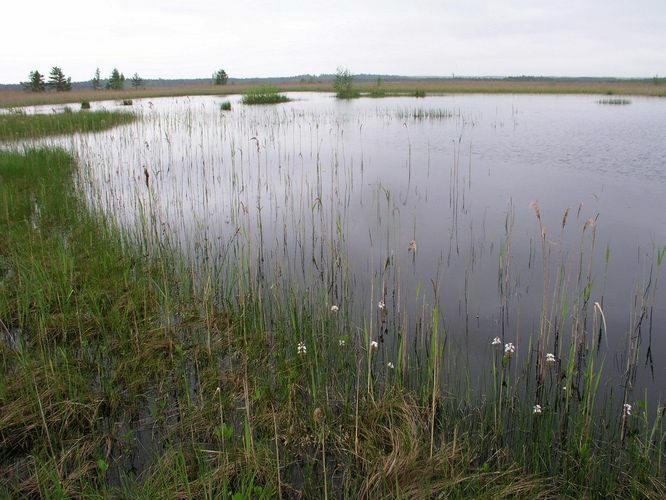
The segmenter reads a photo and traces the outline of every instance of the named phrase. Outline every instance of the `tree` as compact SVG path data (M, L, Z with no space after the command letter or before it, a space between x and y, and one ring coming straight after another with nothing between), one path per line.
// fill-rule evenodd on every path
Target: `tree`
M108 81L106 85L106 89L116 90L120 90L124 88L125 78L123 74L119 72L116 68L114 68Z
M56 66L54 66L51 70L47 84L49 88L56 90L58 92L71 90L71 78L66 78L61 68Z
M94 90L99 90L101 87L101 82L100 71L98 67L95 72L95 74L92 80L91 79L92 86Z
M228 80L228 76L225 70L223 69L221 69L217 71L213 74L214 85L226 85Z
M132 78L131 83L132 87L136 89L137 89L144 86L144 82L142 78L135 71L135 73Z
M23 88L28 91L37 92L44 92L45 88L44 76L39 73L40 72L36 70L30 72L30 81L22 83Z
M334 89L338 98L351 98L359 96L359 92L353 89L352 82L353 84L353 77L347 68L338 67L334 84Z

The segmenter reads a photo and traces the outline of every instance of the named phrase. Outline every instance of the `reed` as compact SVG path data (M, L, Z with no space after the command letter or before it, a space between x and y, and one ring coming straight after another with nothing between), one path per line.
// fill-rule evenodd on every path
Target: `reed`
M644 272L636 281L624 354L623 394L607 393L609 360L597 336L611 313L595 280L599 233L596 214L587 219L584 210L551 213L537 202L530 208L507 203L499 231L474 224L472 191L474 170L465 160L466 144L453 142L443 176L449 184L435 190L448 224L436 269L424 278L416 266L429 250L410 195L378 181L362 192L364 209L373 221L366 240L357 241L354 186L368 186L367 156L345 150L344 136L367 142L357 117L245 107L227 115L216 104L207 115L144 112L139 128L83 135L75 143L79 165L63 150L37 149L0 153L0 427L0 491L5 496L242 497L573 497L664 497L664 409L632 389L650 329L666 248L656 246L645 253ZM534 332L522 332L516 317L526 313L519 302L520 258L526 253L540 279ZM410 184L416 169L430 168L415 146L414 123L378 109L383 124L398 119L404 182ZM485 269L482 252L492 255L493 323L477 316L474 277ZM204 210L193 212L167 170L181 157L188 158L186 183ZM93 164L83 152L100 144L140 144L125 157L111 145ZM517 217L526 211L531 219L529 249L521 248ZM369 259L360 263L349 256L359 244ZM223 238L215 231L221 224L233 228ZM446 294L454 296L459 311L449 305ZM205 140L221 148L205 152ZM554 232L546 229L547 220L556 220ZM122 157L131 169L118 169Z

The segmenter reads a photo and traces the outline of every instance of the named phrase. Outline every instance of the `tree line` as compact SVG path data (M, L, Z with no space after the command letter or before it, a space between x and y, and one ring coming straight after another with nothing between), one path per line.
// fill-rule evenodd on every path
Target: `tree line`
M59 92L72 90L71 77L66 77L62 69L58 66L54 66L49 73L48 81L45 80L45 75L36 70L30 72L28 82L20 82L25 90L35 92L43 92L47 90L53 90ZM103 88L114 90L120 90L124 89L126 80L124 74L114 67L108 78L103 80L99 68L97 68L93 77L90 82L94 90L99 90ZM226 85L228 81L228 75L224 69L219 69L213 73L213 84L218 85ZM132 87L136 89L145 87L145 81L135 72L130 81Z
M66 77L62 69L55 65L50 71L48 80L45 80L45 75L36 70L30 72L28 82L22 82L23 88L28 91L37 92L43 92L47 90L53 90L57 92L70 91L72 88L71 77ZM90 82L94 90L99 90L103 88L114 90L120 90L124 88L126 80L125 75L116 68L113 69L108 79L102 80L99 67L97 68L93 77ZM144 81L136 72L130 80L131 86L136 89L141 88L145 86Z

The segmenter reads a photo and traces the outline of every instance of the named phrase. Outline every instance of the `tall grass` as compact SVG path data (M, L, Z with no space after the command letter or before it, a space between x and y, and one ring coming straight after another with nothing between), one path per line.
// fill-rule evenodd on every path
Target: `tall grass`
M52 135L67 135L76 132L93 132L103 130L115 125L125 124L135 120L136 116L130 113L123 113L107 111L86 111L84 112L76 112L30 115L19 113L0 114L0 140L11 140Z
M0 254L0 491L7 496L242 497L580 497L663 497L666 492L662 462L664 455L663 411L630 391L641 343L656 296L657 278L637 281L627 349L626 393L604 402L603 366L609 362L597 345L604 299L593 295L591 268L597 242L596 219L564 214L558 234L547 231L541 207L534 203L536 243L532 252L543 280L536 333L520 339L512 314L516 293L514 207L507 208L496 271L500 314L480 356L487 370L475 372L457 338L467 338L465 327L448 320L439 273L409 296L400 281L419 256L417 224L410 228L412 243L396 241L400 197L387 188L374 190L365 207L385 223L372 227L367 297L355 295L353 266L348 257L350 207L341 200L353 174L342 153L332 148L333 168L323 169L318 117L312 117L312 141L287 134L283 125L290 115L275 113L239 120L243 132L272 129L276 136L258 134L223 158L225 167L213 173L205 156L189 180L205 204L218 200L212 187L222 175L232 188L224 212L235 231L213 248L191 243L198 260L188 259L176 243L176 228L160 220L160 196L171 193L163 164L138 163L139 173L110 192L92 192L97 202L134 215L137 231L121 230L74 187L94 184L92 164L77 167L65 152L51 149L0 154ZM471 182L457 144L449 174L448 207L453 226L441 261L466 252L463 243ZM151 122L160 133L154 143L139 137L142 148L162 148L157 159L184 153L172 145L169 125L199 139L206 133L230 146L230 126L215 108L219 122L197 129L195 116ZM289 161L274 169L266 151L286 137L302 149L289 160L302 169L303 156L313 157L314 181L294 175ZM188 241L208 232L221 211L195 217ZM659 276L666 250L656 249L648 277ZM177 225L188 216L180 197L170 196ZM409 125L405 123L405 174L412 166ZM280 196L268 190L277 177L291 187ZM460 308L469 319L469 289L460 292ZM579 242L572 256L561 250L567 236ZM128 176L111 161L102 179L117 175ZM410 255L406 265L394 256L395 247ZM324 191L328 175L343 188ZM470 273L478 257L470 250L466 260ZM123 206L123 188L131 194L132 206ZM275 226L286 228L280 241L270 230ZM198 141L192 141L190 154L197 159ZM327 124L336 141L342 132ZM278 239L276 252L268 243Z
M242 102L249 105L256 104L270 104L288 102L289 98L283 94L282 95L277 87L269 85L265 85L249 89L243 93Z

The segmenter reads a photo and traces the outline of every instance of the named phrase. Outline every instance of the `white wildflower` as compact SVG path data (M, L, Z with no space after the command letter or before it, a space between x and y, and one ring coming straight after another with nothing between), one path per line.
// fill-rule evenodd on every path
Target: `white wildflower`
M491 345L501 345L502 342L501 341L500 337L495 337L492 342Z
M533 412L535 415L539 415L542 414L542 408L539 404L535 404L533 408Z
M509 358L515 353L515 345L514 347L513 343L506 343L504 347L504 355Z
M299 355L303 355L307 353L307 351L305 343L301 341L302 342L299 342L297 347L297 351Z
M384 301L382 300L381 299L378 303L378 308L381 310L385 310L386 306Z
M343 338L339 339L339 343L338 341L340 347L343 347L347 344L346 343L345 339L341 339Z
M339 310L339 306L335 305L332 305L330 311L331 309L331 312L337 313Z
M632 407L630 404L626 404L626 402L623 406L623 416L628 417L626 416L631 416Z
M393 363L392 362L388 362L387 367L391 369L394 369L395 367Z
M373 340L370 344L370 351L373 352L377 352L379 347L378 342Z
M556 359L553 353L547 353L546 356L546 362L550 364L552 364L556 363Z

